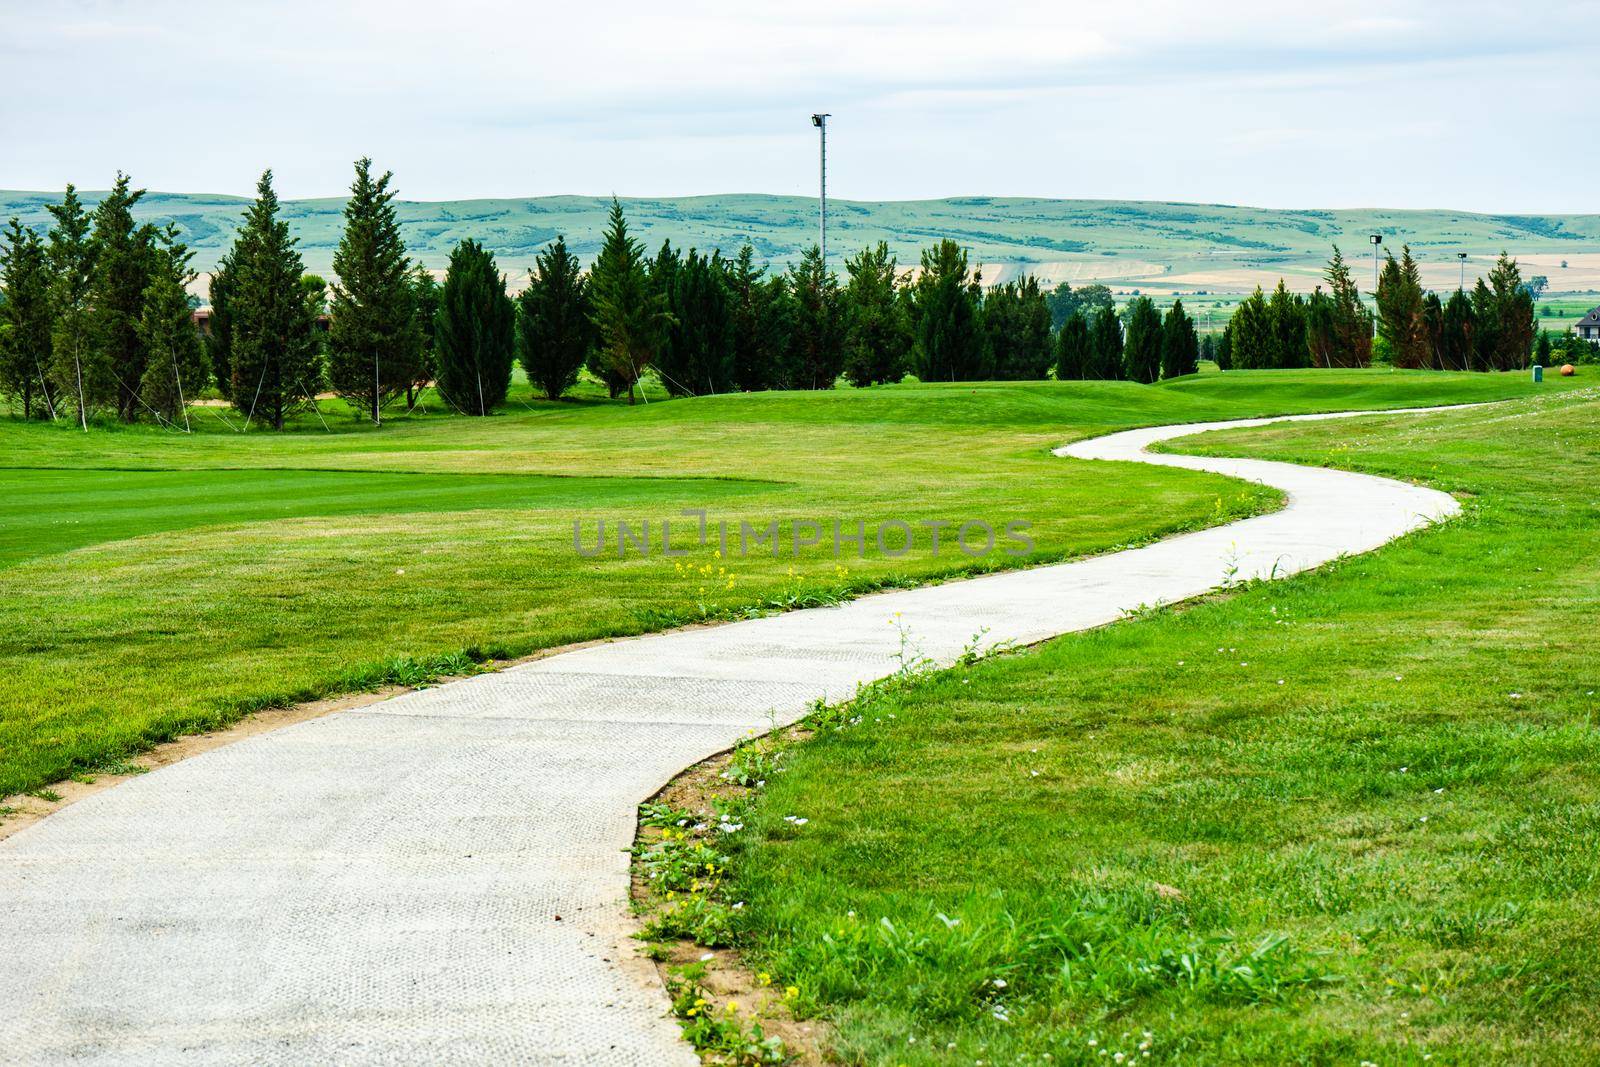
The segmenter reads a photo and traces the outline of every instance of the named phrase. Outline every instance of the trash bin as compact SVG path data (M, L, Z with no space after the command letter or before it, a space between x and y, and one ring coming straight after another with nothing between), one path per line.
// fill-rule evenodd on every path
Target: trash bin
M1542 365L1534 365L1532 368L1532 381L1536 383L1543 381L1544 369Z

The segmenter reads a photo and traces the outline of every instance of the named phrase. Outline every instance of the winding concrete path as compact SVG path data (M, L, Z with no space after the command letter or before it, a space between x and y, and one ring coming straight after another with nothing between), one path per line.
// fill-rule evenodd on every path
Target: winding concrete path
M947 663L985 626L985 642L1030 642L1116 620L1126 608L1196 596L1220 584L1231 561L1241 578L1289 574L1381 543L1459 510L1449 495L1376 477L1269 462L1144 454L1153 441L1275 419L1136 430L1071 444L1057 454L1084 459L1137 461L1223 473L1285 489L1289 506L1278 512L1105 557L872 596L831 608L599 645L251 737L93 795L0 843L0 1060L9 1063L498 1063L693 1064L652 970L631 949L625 897L636 806L679 771L755 730L797 719L815 697L837 700L892 670L900 639L886 620L899 611L926 656Z

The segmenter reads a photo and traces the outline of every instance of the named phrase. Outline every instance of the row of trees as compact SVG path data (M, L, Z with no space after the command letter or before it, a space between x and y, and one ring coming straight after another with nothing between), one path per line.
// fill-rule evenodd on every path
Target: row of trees
M174 228L135 223L131 210L145 194L120 172L110 193L90 213L70 185L61 204L48 207L54 222L44 238L10 219L0 251L0 284L6 297L0 308L0 393L12 398L25 416L70 419L87 428L90 417L102 407L131 422L144 411L167 420L183 420L187 399L206 386L208 375L205 356L193 327L185 286L191 281L190 255Z
M1269 298L1259 287L1237 307L1222 335L1214 356L1221 368L1364 367L1375 360L1403 368L1498 371L1525 368L1536 338L1533 293L1523 281L1516 261L1502 254L1486 279L1480 277L1471 293L1459 289L1446 300L1422 287L1418 265L1405 245L1398 260L1390 252L1381 271L1375 300L1376 316L1362 304L1350 270L1336 246L1324 276L1328 288L1318 287L1308 298L1289 293L1282 279Z

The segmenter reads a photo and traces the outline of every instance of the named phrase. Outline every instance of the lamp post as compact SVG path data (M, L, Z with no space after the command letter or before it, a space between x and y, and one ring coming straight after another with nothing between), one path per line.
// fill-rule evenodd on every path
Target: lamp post
M1381 233L1374 233L1369 237L1373 250L1373 265L1374 273L1373 294L1374 298L1373 337L1377 338L1377 297L1379 285L1379 260L1378 253L1384 237Z
M1468 257L1466 252L1458 252L1457 255L1460 262L1460 282L1457 289L1464 292L1464 279L1465 265Z
M824 270L826 267L826 234L827 212L826 189L826 135L827 123L830 113L814 113L811 117L812 124L819 130L820 156L820 194L819 198L820 210L820 237L819 248Z

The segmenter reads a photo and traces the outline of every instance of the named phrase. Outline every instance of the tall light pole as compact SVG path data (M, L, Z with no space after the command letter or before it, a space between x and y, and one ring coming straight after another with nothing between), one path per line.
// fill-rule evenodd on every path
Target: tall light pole
M1460 262L1460 282L1457 290L1464 292L1464 278L1465 266L1468 256L1466 252L1458 252L1457 255Z
M1377 297L1379 285L1379 260L1378 253L1384 237L1381 233L1374 233L1369 237L1373 250L1373 265L1374 273L1373 294L1374 300L1373 333L1375 339L1377 335L1378 318L1377 311Z
M827 123L830 113L814 113L811 117L812 125L819 129L820 151L820 240L819 247L823 266L826 267L826 236L827 214L826 183L827 171L826 158L826 135Z

